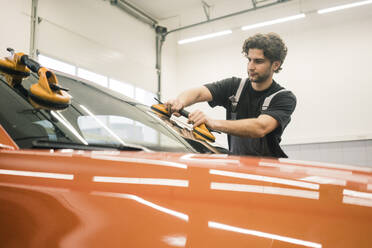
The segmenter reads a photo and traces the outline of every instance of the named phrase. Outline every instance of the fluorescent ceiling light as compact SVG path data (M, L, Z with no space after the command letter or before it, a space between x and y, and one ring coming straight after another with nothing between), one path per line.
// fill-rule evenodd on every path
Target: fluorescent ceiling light
M332 12L345 9L350 8L356 7L372 3L372 0L366 0L368 1L363 1L347 4L334 7L323 9L317 11L318 14L323 14Z
M232 30L225 30L223 31L209 34L195 37L178 41L178 44L184 44L193 42L202 40L211 38L225 35L233 33L232 32Z
M248 30L265 26L267 26L280 23L286 22L298 19L304 18L307 16L304 14L300 14L292 16L277 19L260 23L244 26L240 29L244 30Z

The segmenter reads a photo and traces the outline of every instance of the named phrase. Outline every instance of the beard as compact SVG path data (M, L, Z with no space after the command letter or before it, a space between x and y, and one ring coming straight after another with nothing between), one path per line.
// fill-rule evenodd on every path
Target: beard
M255 75L255 79L253 78L252 77L249 72L248 72L250 80L252 81L250 82L259 83L257 84L265 82L270 76L270 71L268 71L270 70L266 71L266 73L262 74L263 75L257 74Z

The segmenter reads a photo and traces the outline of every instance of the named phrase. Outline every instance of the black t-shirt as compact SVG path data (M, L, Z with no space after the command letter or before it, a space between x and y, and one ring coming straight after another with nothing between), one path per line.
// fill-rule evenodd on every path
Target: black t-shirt
M291 119L291 115L295 109L296 103L296 97L291 91L284 91L279 93L273 97L269 106L266 110L262 110L262 106L265 98L284 88L274 81L270 87L263 91L258 91L254 90L250 81L248 80L243 89L236 109L237 119L256 118L262 114L270 115L278 121L279 126L263 138L250 138L228 135L229 149L231 154L277 157L287 157L280 147L281 135ZM223 106L226 110L226 119L231 121L232 104L228 97L235 95L241 80L240 78L233 77L205 85L212 94L213 100L209 102L210 107Z

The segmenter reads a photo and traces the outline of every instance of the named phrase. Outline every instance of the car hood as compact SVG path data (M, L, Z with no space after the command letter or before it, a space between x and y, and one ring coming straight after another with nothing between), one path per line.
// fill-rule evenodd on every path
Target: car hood
M2 213L2 244L29 247L139 247L369 247L372 242L372 168L298 161L219 155L102 151L47 150L0 150L0 209ZM13 238L12 233L17 233L17 238Z

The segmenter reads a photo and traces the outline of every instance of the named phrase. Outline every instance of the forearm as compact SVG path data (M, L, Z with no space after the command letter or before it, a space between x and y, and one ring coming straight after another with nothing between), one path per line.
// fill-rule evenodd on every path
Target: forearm
M211 121L209 126L213 129L219 131L233 135L237 136L253 138L259 138L263 137L267 134L272 131L278 126L278 122L273 118L266 115L262 115L257 118L253 118L237 120L215 120Z
M212 127L210 127L214 130L237 136L253 138L259 138L264 136L263 133L263 127L254 119L247 119L243 120L215 120Z

